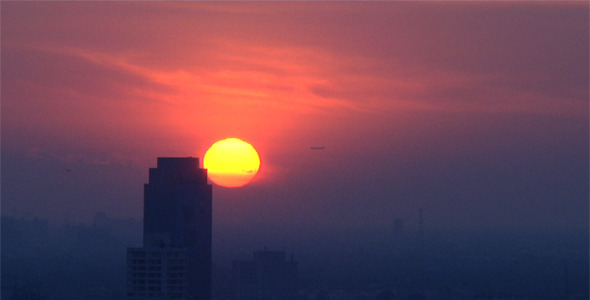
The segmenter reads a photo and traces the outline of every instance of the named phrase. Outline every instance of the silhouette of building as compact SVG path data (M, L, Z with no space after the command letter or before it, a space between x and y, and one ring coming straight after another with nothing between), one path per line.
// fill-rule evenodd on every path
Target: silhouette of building
M207 183L207 170L199 168L199 158L157 158L157 168L149 168L149 183L144 185L144 211L143 248L127 248L127 294L129 299L211 299L211 263L212 221L212 186Z
M253 260L232 262L232 277L234 284L234 299L245 300L286 300L297 299L297 265L292 256L290 260L285 260L285 251L268 251L256 251L253 255Z

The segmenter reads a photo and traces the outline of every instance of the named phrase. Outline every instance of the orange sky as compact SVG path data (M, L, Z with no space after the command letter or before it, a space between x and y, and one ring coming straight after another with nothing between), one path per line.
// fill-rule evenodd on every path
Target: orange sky
M252 143L261 154L261 170L251 188L268 196L249 194L254 199L290 194L286 199L251 200L252 208L269 207L268 201L284 204L273 213L281 217L300 206L317 187L312 182L321 182L327 192L319 193L329 200L310 200L309 211L298 210L299 222L320 222L327 210L339 218L357 209L358 199L347 196L339 203L339 193L377 198L371 205L386 207L391 214L410 215L419 206L437 206L428 200L446 188L436 187L431 193L413 193L408 186L396 187L383 178L411 181L421 177L427 187L435 179L417 174L416 162L452 166L458 158L484 163L483 171L500 161L523 161L523 156L547 163L545 169L580 177L579 170L569 166L588 163L582 154L588 140L588 5L584 3L481 3L403 2L348 3L266 2L154 2L2 2L2 109L3 160L28 154L28 159L53 159L62 163L129 165L144 181L157 156L202 156L214 141L235 136ZM137 216L140 198L123 205L97 197L91 208ZM27 205L3 197L3 206L41 214L37 200L24 200ZM549 214L557 204L548 199L539 210L544 212L526 225L559 222ZM523 176L535 178L521 194L544 182L539 170L530 167ZM573 190L556 188L550 196L572 197L588 183L575 183ZM64 215L70 205L53 199L49 215ZM472 212L494 207L494 214L501 214L501 208L489 200L465 210ZM447 209L452 210L476 194L452 196ZM515 205L515 212L505 215L506 222L518 223L517 212L525 210L529 202ZM357 217L359 221L375 214L384 223L390 215L366 210ZM572 214L587 203L578 198L575 205L562 208L564 215ZM446 174L446 168L427 171L449 178L462 178L466 173ZM501 178L515 173L508 166L490 171ZM236 214L229 203L219 199L221 214ZM402 189L410 190L402 197L417 199L386 202ZM365 185L346 192L349 181L361 182ZM325 151L312 152L308 147L325 145ZM238 197L227 191L218 190L225 198ZM91 194L85 186L76 186L84 195ZM20 188L8 188L9 195L19 194ZM486 200L494 195L480 191ZM460 179L443 185L462 184ZM16 162L8 171L20 169ZM39 195L48 188L40 184ZM441 212L438 223L446 224ZM328 209L332 204L344 211ZM119 198L138 196L133 192Z

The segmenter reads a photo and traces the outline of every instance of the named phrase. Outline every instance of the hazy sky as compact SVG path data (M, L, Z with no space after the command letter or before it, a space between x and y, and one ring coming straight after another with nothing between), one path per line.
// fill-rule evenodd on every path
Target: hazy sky
M259 151L262 163L259 174L250 185L235 190L214 186L214 224L228 226L255 225L300 228L392 227L394 218L405 218L408 229L416 229L419 209L423 209L426 228L589 228L589 11L588 2L401 2L222 2L1 2L2 182L2 214L46 218L56 221L87 221L99 210L116 217L142 218L143 185L158 156L203 156L207 148L217 140L234 136L250 142ZM325 146L325 150L311 150L310 146Z

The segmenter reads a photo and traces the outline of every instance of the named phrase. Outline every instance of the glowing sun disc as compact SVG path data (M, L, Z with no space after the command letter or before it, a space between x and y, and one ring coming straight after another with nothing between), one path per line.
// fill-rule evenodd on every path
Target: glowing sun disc
M258 153L251 144L236 138L228 138L214 143L207 151L204 157L203 162L204 168L208 170L208 176L211 181L218 185L226 187L240 187L249 183L255 176L259 170L260 160Z

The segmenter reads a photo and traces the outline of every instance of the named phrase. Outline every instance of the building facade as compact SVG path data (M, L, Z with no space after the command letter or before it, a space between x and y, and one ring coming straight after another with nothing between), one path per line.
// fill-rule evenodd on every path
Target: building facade
M188 252L186 248L174 248L168 245L163 245L159 247L135 248L128 248L127 257L128 291L129 298L134 299L191 299L186 285L189 277L187 259Z
M144 213L143 248L129 248L127 252L128 299L189 299L206 300L211 299L211 263L212 223L212 186L207 183L207 171L199 167L199 158L158 158L157 168L149 168L149 183L144 185Z

